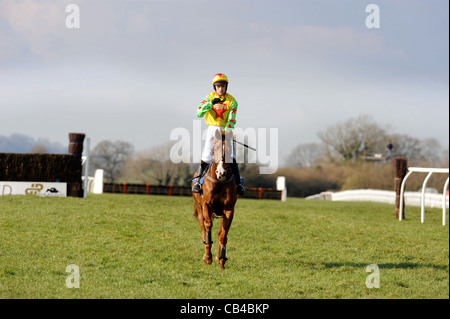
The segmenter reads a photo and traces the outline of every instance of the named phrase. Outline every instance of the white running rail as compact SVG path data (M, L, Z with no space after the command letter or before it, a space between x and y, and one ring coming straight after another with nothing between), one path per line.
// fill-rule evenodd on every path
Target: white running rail
M405 184L407 179L413 172L417 172L428 173L424 181L422 186L421 203L421 223L424 223L425 213L425 191L426 185L429 179L433 173L444 173L449 174L449 168L427 168L413 167L409 167L408 172L402 182L401 186L400 195L399 220L402 221L402 214L404 203L403 205L404 199L404 192ZM442 223L445 227L446 217L446 194L448 187L449 181L448 177L443 188L442 208L443 210Z

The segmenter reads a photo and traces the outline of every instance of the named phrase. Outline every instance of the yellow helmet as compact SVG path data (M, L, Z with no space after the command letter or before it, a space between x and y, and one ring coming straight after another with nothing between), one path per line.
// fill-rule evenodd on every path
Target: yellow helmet
M228 79L225 74L219 73L215 75L212 81L213 87L214 85L225 84L229 84ZM221 83L218 83L219 82Z

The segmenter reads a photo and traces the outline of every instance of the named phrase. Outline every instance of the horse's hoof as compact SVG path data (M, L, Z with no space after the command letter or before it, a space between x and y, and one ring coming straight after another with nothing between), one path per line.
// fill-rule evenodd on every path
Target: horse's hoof
M207 256L206 253L203 257L203 262L207 265L211 265L212 263L212 256Z
M219 265L221 270L224 270L225 268L225 264L228 259L226 258L221 258L223 259L219 259Z

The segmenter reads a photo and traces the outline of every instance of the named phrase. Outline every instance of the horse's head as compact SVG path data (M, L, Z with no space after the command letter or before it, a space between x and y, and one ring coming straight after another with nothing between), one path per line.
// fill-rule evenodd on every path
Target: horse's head
M232 133L225 133L225 131L221 131L217 130L215 134L214 145L214 161L217 165L215 171L216 177L220 182L226 179L227 174L229 170L229 163L232 163L232 158L231 154L232 150Z

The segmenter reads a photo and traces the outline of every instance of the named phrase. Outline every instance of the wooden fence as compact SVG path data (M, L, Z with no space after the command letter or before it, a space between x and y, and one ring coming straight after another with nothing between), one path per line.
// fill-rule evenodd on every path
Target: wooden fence
M191 191L191 187L184 186L164 185L138 184L122 183L104 183L103 188L104 193L138 194L149 195L185 196L192 196ZM246 188L245 195L238 197L242 198L263 199L270 199L281 200L281 191L270 188L263 188Z

